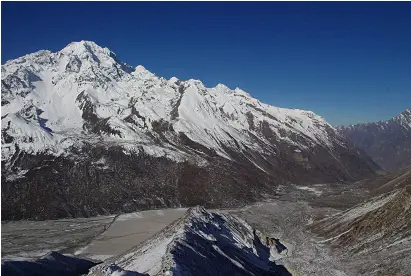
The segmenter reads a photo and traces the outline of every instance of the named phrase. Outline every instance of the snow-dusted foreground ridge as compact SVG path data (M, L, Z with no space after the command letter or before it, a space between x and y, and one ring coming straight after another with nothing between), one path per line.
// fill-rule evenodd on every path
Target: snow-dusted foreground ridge
M116 211L132 211L137 209L200 204L218 206L227 202L234 204L254 199L263 194L272 194L275 184L287 182L316 182L352 180L373 174L377 167L371 160L356 149L321 117L310 111L280 108L262 103L239 88L232 90L222 84L207 89L200 80L181 81L174 77L169 80L159 77L140 66L133 68L120 61L113 52L90 41L72 42L57 53L41 51L6 62L2 68L2 173L8 184L2 186L2 194L10 209L4 212L5 218L53 218L65 216L91 215ZM113 204L102 204L96 200L109 195L120 196L128 189L126 203L114 200ZM187 193L198 191L197 182L204 188L203 197L197 199ZM230 194L231 200L220 201L215 192ZM97 199L84 200L81 196L86 190ZM167 190L167 195L150 192L151 188ZM58 205L57 211L47 210L50 205ZM249 187L250 181L256 184L253 191ZM37 195L28 194L28 189L35 190ZM50 194L59 194L58 198L50 199ZM45 209L36 213L30 209ZM44 205L32 208L41 201ZM115 184L118 190L111 190Z
M196 207L188 210L186 215L143 243L125 253L107 260L102 264L92 268L89 275L137 275L131 272L137 272L143 275L195 275L199 276L204 275L291 275L286 268L272 261L271 251L277 250L267 246L261 241L258 232L244 221L229 214L207 212L203 207Z

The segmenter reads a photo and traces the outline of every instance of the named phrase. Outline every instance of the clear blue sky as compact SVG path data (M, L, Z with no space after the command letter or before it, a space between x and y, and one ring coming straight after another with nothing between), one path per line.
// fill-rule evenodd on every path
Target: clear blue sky
M210 87L222 82L231 88L240 87L262 101L277 106L312 110L336 125L387 119L411 106L411 2L388 3L350 2L308 3L286 2L230 2L174 3L102 2L98 3L72 2L51 3L47 2L2 2L2 64L7 60L42 49L57 51L72 41L91 40L114 51L122 61L134 65L142 64L157 75L167 77L176 76L181 79L197 78Z

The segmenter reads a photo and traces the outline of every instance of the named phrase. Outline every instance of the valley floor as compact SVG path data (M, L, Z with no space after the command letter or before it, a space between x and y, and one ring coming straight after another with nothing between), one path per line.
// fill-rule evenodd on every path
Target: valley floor
M314 221L333 214L354 204L361 199L358 192L350 186L341 185L339 189L324 184L307 187L301 186L279 187L279 196L241 209L223 210L211 210L213 211L228 212L245 220L252 226L262 232L263 236L278 238L287 248L287 255L279 257L276 263L284 265L293 275L358 275L355 267L338 256L329 246L325 240L310 232L308 226ZM34 257L39 257L52 250L85 258L102 261L125 251L139 244L177 219L183 216L187 208L174 209L154 210L112 216L103 216L91 218L68 219L51 221L26 221L8 222L2 224L2 259L18 259ZM330 206L323 206L328 201Z
M67 219L44 221L20 221L4 223L2 226L2 258L19 259L39 257L52 250L67 254L99 260L103 260L123 252L140 243L159 231L172 222L180 217L186 212L186 208L174 209L152 210L119 215L95 217L91 218Z
M305 202L298 203L283 201L274 201L251 206L247 209L231 212L244 219L252 226L263 232L266 236L278 238L288 249L287 255L277 263L284 265L293 275L322 275L327 276L334 275L338 276L349 275L354 275L346 270L332 253L329 247L323 243L306 229L308 224L315 218L328 214L335 213L335 209L325 208L312 208Z

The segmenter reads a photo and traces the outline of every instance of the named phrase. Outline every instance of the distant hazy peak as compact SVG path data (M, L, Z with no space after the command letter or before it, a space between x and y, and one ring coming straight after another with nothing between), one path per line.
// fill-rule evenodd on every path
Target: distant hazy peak
M389 170L394 170L402 168L411 164L411 109L407 109L398 115L388 120L344 126L341 126L337 128L341 134L352 140L358 147L362 149L373 158L375 162L379 164L383 168Z

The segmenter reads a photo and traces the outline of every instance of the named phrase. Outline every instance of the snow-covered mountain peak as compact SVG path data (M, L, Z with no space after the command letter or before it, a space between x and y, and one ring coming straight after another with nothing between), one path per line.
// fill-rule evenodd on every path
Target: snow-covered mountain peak
M230 88L223 84L220 83L216 85L215 89L220 92L224 93L229 94L233 93L233 89L232 91Z
M236 94L244 96L250 98L252 98L250 94L247 92L237 87L236 87L234 91L235 93Z
M31 60L37 62L41 62L41 58L42 59L51 55L51 51L47 50L39 50L39 51L29 54L27 54L23 56L13 60L9 60L1 67L8 67L14 64L21 64L23 63Z
M7 61L2 67L2 72L1 76L2 80L8 76L12 74L20 74L24 71L25 72L37 72L41 71L44 66L50 66L53 62L53 55L50 51L46 50L41 50L39 51L25 55L16 59Z
M89 41L84 40L77 42L73 42L69 44L61 50L60 49L59 53L70 55L84 56L88 54L94 55L95 57L100 58L104 56L109 57L116 57L115 53L108 48L99 46L99 45L92 41Z
M148 79L157 78L154 73L153 73L148 70L143 66L142 65L138 65L131 74L136 77L140 79Z
M142 72L150 72L142 65L138 65L137 67L136 65L135 72L139 73Z
M66 64L65 70L69 68L66 66L70 66L72 62L76 63L75 68L75 72L78 72L80 66L85 66L86 68L90 66L103 67L109 68L114 67L120 68L120 67L124 66L117 58L114 52L113 53L110 49L101 47L94 42L90 41L83 41L77 42L73 42L68 45L60 51L56 53L56 56L59 61L61 66Z
M27 181L28 185L44 185L44 179L57 177L55 181L45 181L55 187L66 187L59 184L61 178L74 187L80 178L68 174L79 171L79 177L90 183L92 173L85 177L83 173L93 171L102 176L104 184L132 193L130 200L138 200L122 206L148 206L149 202L159 202L165 206L175 206L186 200L186 206L205 202L210 205L222 204L226 196L236 199L255 199L261 194L273 192L271 184L275 178L278 183L300 181L303 174L303 181L338 181L373 174L374 166L329 125L325 120L311 112L301 110L281 108L262 103L239 88L233 90L221 84L209 89L199 80L179 81L176 77L169 80L157 76L141 66L132 68L124 64L109 50L89 41L81 41L70 44L59 52L40 51L6 63L2 67L2 155L3 175L7 181ZM191 194L193 183L204 188L200 201L190 200L197 194ZM22 201L30 205L30 201L13 200L8 203L10 210L20 210ZM141 187L158 187L146 191L150 201L135 204L142 198ZM48 160L59 160L60 164L50 168ZM28 195L9 188L11 199L15 194ZM103 189L99 189L93 191L93 196L98 198ZM213 196L223 191L224 196L220 198ZM169 200L163 197L163 192L170 194ZM41 201L42 195L39 191L37 203ZM102 157L107 166L100 166ZM12 187L24 187L13 182ZM78 165L86 170L73 168ZM112 168L116 173L108 173ZM120 210L116 206L112 212ZM24 216L32 216L24 211ZM257 176L254 180L249 175Z
M196 88L200 90L206 90L206 88L202 81L198 79L190 79L185 82L185 84L186 82L188 86L191 86Z
M169 80L169 82L174 84L180 81L178 78L173 76L173 78L172 76Z

